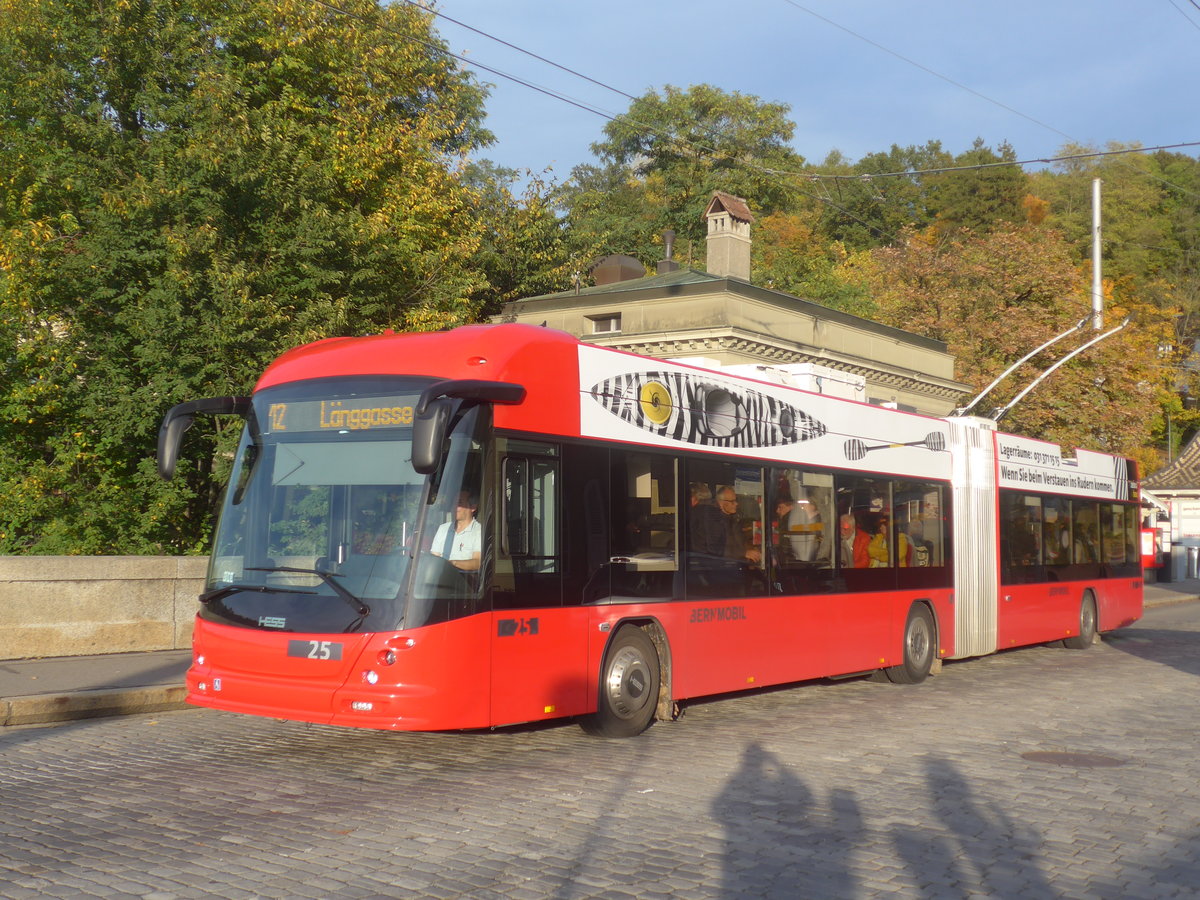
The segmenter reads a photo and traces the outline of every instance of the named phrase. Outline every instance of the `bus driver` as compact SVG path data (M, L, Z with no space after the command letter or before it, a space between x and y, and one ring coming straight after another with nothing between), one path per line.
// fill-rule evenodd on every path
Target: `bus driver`
M463 492L458 495L454 521L444 523L438 527L431 548L433 555L445 558L450 564L463 571L478 571L480 567L482 544L482 527L475 517L478 504L476 498Z

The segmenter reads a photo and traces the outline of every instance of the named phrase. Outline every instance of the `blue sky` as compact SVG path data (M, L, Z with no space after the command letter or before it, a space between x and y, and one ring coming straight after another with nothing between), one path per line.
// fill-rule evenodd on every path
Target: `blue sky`
M1054 156L1068 140L1100 146L1112 141L1150 146L1200 141L1200 2L1184 0L1009 0L1002 2L932 0L903 4L857 0L482 0L440 0L437 11L634 96L662 86L707 83L789 105L796 130L792 146L809 161L819 162L835 148L854 161L871 152L939 139L954 154L968 148L977 136L993 147L1008 140L1020 159ZM502 165L566 178L575 164L594 161L588 145L602 137L603 118L483 71L479 78L494 85L486 119L499 141L482 155ZM439 18L435 25L456 53L616 115L627 109L629 100ZM1200 155L1200 145L1182 151Z

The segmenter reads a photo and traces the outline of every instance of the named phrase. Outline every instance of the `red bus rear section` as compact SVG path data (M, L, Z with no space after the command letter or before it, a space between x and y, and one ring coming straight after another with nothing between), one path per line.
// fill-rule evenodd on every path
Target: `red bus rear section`
M270 717L389 730L464 729L574 716L594 733L626 737L676 713L684 700L765 686L879 671L900 683L921 682L938 662L1055 640L1083 650L1098 634L1134 623L1142 613L1137 479L1131 461L997 433L989 420L928 418L737 376L594 347L549 329L504 325L464 327L447 333L328 340L284 354L261 378L252 398L217 398L172 409L160 433L160 467L169 472L180 435L197 411L242 413L247 422L224 504L195 632L187 698L197 705Z

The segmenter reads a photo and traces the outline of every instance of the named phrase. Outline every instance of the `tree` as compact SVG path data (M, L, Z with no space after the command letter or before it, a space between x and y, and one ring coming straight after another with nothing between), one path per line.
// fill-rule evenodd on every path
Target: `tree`
M1056 165L1057 172L1040 173L1034 181L1035 192L1049 203L1048 225L1061 231L1076 249L1079 260L1090 260L1091 254L1093 179L1102 179L1101 208L1104 270L1107 278L1132 277L1142 286L1161 276L1165 262L1180 251L1173 238L1168 210L1171 195L1152 156L1139 153L1120 153L1114 156L1071 159ZM1096 152L1094 148L1068 144L1059 150L1062 156L1081 156ZM1130 150L1127 145L1109 144L1108 151Z
M819 182L823 187L822 231L830 240L840 242L852 250L868 249L893 244L905 227L923 228L933 220L918 171L952 165L952 158L936 140L921 146L900 147L894 144L887 153L870 153L851 166L840 165L819 167L819 172L842 177Z
M1025 353L1072 326L1091 311L1087 280L1073 260L1071 246L1059 233L1030 225L983 235L962 231L953 241L934 241L929 234L909 230L898 246L876 250L861 271L879 305L879 320L946 342L956 358L958 377L978 391ZM1005 429L1063 444L1132 455L1154 466L1144 444L1158 418L1158 404L1167 390L1157 348L1170 332L1170 317L1109 284L1108 327L1130 314L1135 324L1067 363L1017 405L1004 421ZM1056 349L1022 367L989 398L987 405L1001 406L1066 351ZM1069 350L1093 335L1090 330L1068 346Z
M855 164L817 167L822 174L842 176L821 181L825 185L823 231L832 239L854 249L867 249L893 244L902 229L937 224L940 233L948 235L966 227L978 232L1025 221L1024 201L1028 191L1027 178L1019 166L1008 165L1017 158L1010 145L1002 144L998 153L977 139L971 149L955 157L944 149L939 141L930 141L921 146L893 147L886 153L870 153ZM958 167L963 171L930 171Z
M337 10L300 0L254 0L232 5L216 0L145 0L107 5L66 0L2 0L0 10L0 335L6 360L0 390L0 552L153 552L195 550L205 543L226 434L198 425L175 483L158 482L152 460L157 423L171 403L200 396L246 393L267 361L287 346L322 337L417 323L455 323L474 318L481 278L470 262L482 236L473 194L460 178L463 155L489 138L480 126L483 92L440 52L427 15L407 5L348 0Z
M752 270L756 283L824 304L828 307L870 318L876 310L866 286L856 279L844 277L848 254L843 245L826 241L818 232L815 213L773 213L757 221L752 248Z
M553 188L535 176L529 179L519 199L513 195L512 188L520 174L485 161L469 166L465 177L477 196L477 215L485 229L475 260L485 278L485 285L477 293L481 315L489 316L499 313L504 304L513 300L567 289L572 281L571 260L563 225L552 204Z
M1196 393L1194 348L1200 337L1200 161L1184 155L1160 151L1153 154L1128 152L1136 147L1110 143L1107 156L1086 156L1097 152L1092 148L1068 144L1060 154L1078 157L1058 164L1055 171L1039 173L1034 180L1035 191L1048 207L1047 223L1061 230L1072 241L1079 264L1091 262L1092 181L1101 179L1101 211L1102 265L1105 278L1122 285L1175 322L1174 336L1163 338L1160 363L1174 366L1175 397L1165 397L1155 437L1165 445L1167 415L1188 434L1195 428L1195 413L1178 392ZM1177 366L1186 357L1192 357L1186 369Z
M962 170L924 175L923 184L929 197L928 204L941 231L949 234L966 228L977 233L1008 225L1021 224L1026 218L1024 202L1028 192L1028 178L1020 166L1014 165L1017 156L1009 144L1003 142L997 152L986 146L981 138L975 141L971 149L954 158L952 166Z
M790 207L797 200L797 179L789 173L799 172L804 162L788 145L794 129L786 106L704 84L682 89L670 86L633 100L628 111L604 126L605 138L591 146L600 164L577 167L558 195L580 255L592 252L630 254L651 265L658 257L662 230L671 229L678 233L682 246L701 246L707 230L701 216L714 189L746 198L757 216Z

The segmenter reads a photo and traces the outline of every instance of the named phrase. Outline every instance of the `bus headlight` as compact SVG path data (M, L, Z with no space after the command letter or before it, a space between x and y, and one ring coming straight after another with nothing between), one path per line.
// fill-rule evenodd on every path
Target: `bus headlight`
M363 674L363 680L368 684L373 685L377 684L379 680L379 676L377 672L373 670L366 670Z

